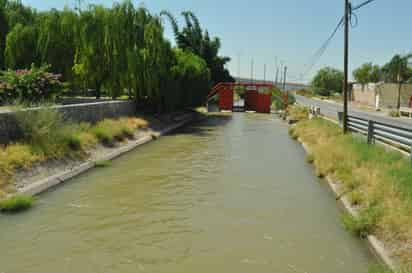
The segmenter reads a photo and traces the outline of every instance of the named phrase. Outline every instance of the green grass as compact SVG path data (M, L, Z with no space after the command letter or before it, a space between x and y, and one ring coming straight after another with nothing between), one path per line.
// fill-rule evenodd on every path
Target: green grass
M309 148L315 159L313 163L319 177L330 176L333 180L341 182L342 192L346 194L352 205L356 205L360 212L360 217L356 219L345 215L343 222L348 229L361 237L371 233L376 235L385 242L390 242L394 244L394 254L403 264L412 265L412 249L404 245L412 241L412 182L412 168L410 159L395 151L390 151L379 145L368 145L365 140L348 134L344 136L340 127L328 121L321 119L301 120L293 129L291 136L300 138Z
M370 266L369 271L368 269L368 273L395 273L395 272L385 266L381 265L377 264L379 265L374 265Z
M298 138L298 136L295 131L293 127L290 127L288 133L289 131L289 135L293 140L297 140Z
M312 154L308 154L305 159L307 163L311 164L314 163L315 159L313 155Z
M110 162L112 161L106 160L102 161L98 161L95 163L95 167L99 168L103 168L111 166L112 163Z
M21 196L16 196L11 198L0 201L0 211L6 213L15 213L23 211L28 209L32 206L34 202L34 198L33 197L25 196L19 195Z
M389 116L397 118L400 117L400 112L396 110L393 110L389 112Z
M364 238L372 233L376 229L379 215L380 211L376 208L369 208L361 211L357 217L353 216L349 214L342 215L342 221L346 229L350 231L359 237Z
M92 129L92 132L94 135L99 141L100 142L105 145L113 145L114 141L115 140L113 135L112 135L108 129L100 127L96 127Z
M94 126L88 123L82 123L78 124L65 120L62 115L52 108L48 107L35 111L19 111L16 115L17 121L23 132L24 137L21 142L2 146L0 144L0 197L13 190L12 183L14 174L19 170L26 169L30 169L34 163L42 162L51 159L60 159L65 157L82 159L87 155L87 150L94 148L99 142L108 146L113 146L116 141L122 141L127 138L132 139L136 130L148 128L149 124L145 119L132 117L123 118L114 120L108 119L99 122Z
M288 115L289 119L298 121L307 120L309 116L309 109L306 107L299 106L297 105L293 105L295 106L290 106L288 109Z

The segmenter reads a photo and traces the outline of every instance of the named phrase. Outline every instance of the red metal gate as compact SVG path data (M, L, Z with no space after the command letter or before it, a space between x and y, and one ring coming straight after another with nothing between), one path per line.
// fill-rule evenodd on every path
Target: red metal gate
M274 86L270 84L241 83L220 83L214 86L208 97L208 100L214 96L219 94L219 106L220 110L233 111L234 95L234 88L237 86L244 86L246 92L244 96L245 102L245 110L250 111L255 111L261 113L270 113L271 107L271 96L270 92L263 92L264 88L269 90Z

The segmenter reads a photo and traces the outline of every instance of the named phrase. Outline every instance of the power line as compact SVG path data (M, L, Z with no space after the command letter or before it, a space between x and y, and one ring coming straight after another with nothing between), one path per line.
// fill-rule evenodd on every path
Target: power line
M315 53L312 57L308 63L308 67L304 73L302 73L306 76L312 69L323 55L326 51L330 43L338 31L343 25L344 21L344 17L341 17L341 18L331 34L328 38L322 45ZM368 0L356 6L351 8L350 13L350 19L351 27L353 28L357 26L358 22L358 18L354 12L353 14L353 12L362 8L363 7L376 1L377 0ZM355 20L354 22L352 19L353 17Z
M369 4L374 2L375 1L377 0L369 0L367 1L366 1L362 3L357 6L352 8L351 10L352 12L357 10Z
M310 60L308 67L304 74L305 75L315 66L318 61L323 55L326 51L330 43L338 31L342 26L344 22L344 17L342 17L339 21L338 23L331 34L318 50L315 53Z

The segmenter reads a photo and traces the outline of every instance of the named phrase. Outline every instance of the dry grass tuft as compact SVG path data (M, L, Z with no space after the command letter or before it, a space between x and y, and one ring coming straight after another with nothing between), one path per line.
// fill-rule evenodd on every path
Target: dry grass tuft
M412 169L410 161L397 152L390 152L377 145L367 145L364 140L348 135L343 135L339 127L327 121L319 119L300 121L293 129L293 134L298 136L310 149L314 160L317 176L331 176L342 183L343 191L348 193L349 201L358 207L362 217L358 219L346 218L346 225L356 233L363 236L372 232L389 244L389 249L394 249L393 254L404 264L410 266L412 261Z
M20 113L18 119L21 123L25 134L25 138L23 143L13 144L5 146L0 146L0 199L10 185L10 182L15 172L19 169L26 169L31 167L33 163L42 161L53 158L72 157L77 158L81 158L85 156L87 150L93 148L100 142L107 145L112 145L117 141L122 141L128 138L133 138L137 129L143 129L149 127L149 122L141 118L122 118L117 120L109 119L104 120L98 123L94 126L88 123L84 123L76 124L68 122L64 122L61 116L52 109L45 109L32 116L28 115L24 112Z
M308 119L309 115L309 110L307 107L303 107L298 105L293 105L295 106L290 106L288 109L288 115L291 120L294 120L299 121Z

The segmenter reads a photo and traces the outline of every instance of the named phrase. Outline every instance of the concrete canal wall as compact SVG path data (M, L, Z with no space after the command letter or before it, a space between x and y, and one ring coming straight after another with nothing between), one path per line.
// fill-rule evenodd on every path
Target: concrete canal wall
M77 122L87 122L94 123L107 118L117 118L125 116L131 116L135 114L135 105L133 101L105 101L101 102L83 103L56 106L50 107L60 112L66 120ZM6 144L18 140L22 135L16 119L16 111L8 110L0 112L0 144ZM23 111L35 112L39 110L39 108L31 108L22 110Z
M79 162L67 169L63 169L54 173L44 178L34 180L23 187L18 189L18 194L22 194L32 196L39 194L48 190L51 188L63 183L97 166L99 162L109 161L133 150L140 146L157 139L159 137L183 126L197 119L200 119L201 115L195 112L189 112L174 118L174 122L164 126L162 128L155 130L150 130L140 133L137 138L130 140L125 143L120 143L118 146L105 148L101 147L95 148L100 150L97 156ZM65 161L61 161L59 165L66 165ZM9 196L10 198L13 194Z

